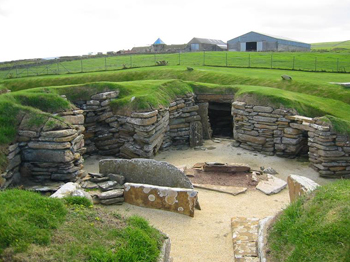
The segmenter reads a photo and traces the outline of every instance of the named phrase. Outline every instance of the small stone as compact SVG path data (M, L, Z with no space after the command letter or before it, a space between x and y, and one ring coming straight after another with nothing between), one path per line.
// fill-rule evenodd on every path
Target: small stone
M124 189L114 189L116 190L112 190L105 192L104 192L99 195L98 196L100 200L102 200L114 198L122 197L124 193Z
M91 182L98 183L104 182L110 180L108 179L110 178L106 177L97 178L99 177L94 177L90 179Z
M113 204L122 205L123 201L124 203L124 198L120 197L121 198L116 198L101 200L100 203L104 205L111 205Z
M218 139L214 139L213 142L216 143L220 143L222 142Z
M266 168L262 170L263 172L263 173L275 175L276 174L277 174L279 173L272 168L273 167L269 167L267 168Z
M292 77L287 75L283 75L280 77L284 80L288 80L288 81L292 80Z
M115 189L115 185L116 186L119 184L115 181L107 181L105 182L99 183L98 185L101 190L106 191L113 189Z
M112 181L116 181L119 185L123 185L125 182L125 177L121 175L115 174L108 174L108 178Z
M283 180L271 175L267 175L267 180L265 181L260 181L256 188L267 195L275 194L278 193L285 188L286 188L287 184L284 180L283 182Z

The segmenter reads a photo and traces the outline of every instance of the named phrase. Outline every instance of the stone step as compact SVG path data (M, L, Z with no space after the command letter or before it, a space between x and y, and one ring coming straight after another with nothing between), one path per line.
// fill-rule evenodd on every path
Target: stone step
M234 257L236 262L259 262L260 260L258 256L258 236L259 218L234 217L231 219L232 237L234 252Z

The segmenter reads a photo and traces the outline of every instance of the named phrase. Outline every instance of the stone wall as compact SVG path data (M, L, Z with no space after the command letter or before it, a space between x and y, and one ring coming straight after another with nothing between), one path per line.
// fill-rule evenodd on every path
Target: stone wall
M191 133L191 129L198 128L202 129L201 118L198 114L199 106L195 105L194 94L189 93L186 97L177 98L174 102L172 102L169 106L170 119L169 124L169 130L165 136L165 142L162 148L165 148L173 144L176 145L188 145L190 142ZM198 127L194 127L195 124Z
M21 162L21 158L19 145L18 143L14 143L8 147L7 157L8 163L7 167L4 173L0 175L0 188L6 188L11 184L16 184L18 183L20 179L20 175L19 170Z
M72 181L82 173L83 163L82 154L85 152L83 136L83 128L79 128L79 125L74 126L55 118L49 118L43 126L32 126L28 124L29 118L24 117L18 131L18 137L19 147L21 154L21 179L27 179L34 182L55 181ZM70 117L73 119L80 119L80 125L83 121L82 111L76 110L62 113L66 118Z
M232 104L232 112L234 124L234 136L239 146L246 149L260 152L267 155L277 155L283 157L293 157L308 154L311 167L320 173L321 176L330 177L350 177L350 143L349 136L340 134L331 129L329 124L323 122L316 118L310 118L296 115L296 111L292 109L274 108L267 106L260 106L248 105L247 103L237 101Z

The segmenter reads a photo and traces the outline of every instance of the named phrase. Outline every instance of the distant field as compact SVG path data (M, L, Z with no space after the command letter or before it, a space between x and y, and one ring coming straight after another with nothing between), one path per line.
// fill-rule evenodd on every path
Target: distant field
M314 50L326 50L330 51L331 50L335 50L342 51L344 49L343 51L346 51L350 52L350 40L346 40L348 41L331 42L327 42L317 43L311 44L311 49Z
M194 53L131 55L112 56L61 62L54 62L53 64L43 65L26 66L23 68L14 68L11 70L0 70L0 79L4 79L31 76L46 75L53 75L86 72L116 70L116 69L155 66L157 61L167 61L168 65L203 66L239 67L246 68L266 68L308 71L345 72L350 72L350 53L332 53L328 52L324 53L312 52L278 52L274 53L256 52L252 53L242 52L197 52Z

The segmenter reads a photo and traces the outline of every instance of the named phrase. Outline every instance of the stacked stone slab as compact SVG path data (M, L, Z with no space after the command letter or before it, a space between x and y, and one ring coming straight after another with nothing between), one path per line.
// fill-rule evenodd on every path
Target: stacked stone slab
M124 201L124 188L125 178L120 175L111 173L107 175L102 174L98 173L89 173L89 175L83 179L81 184L82 188L92 190L91 194L94 198L94 202L104 205L121 205Z
M194 135L198 133L203 133L202 130L201 118L198 113L199 106L195 104L194 94L190 93L186 95L188 96L178 98L173 102L169 106L170 119L169 124L169 130L166 134L165 141L163 148L170 146L171 144L178 145L187 145L190 143L190 139ZM201 141L195 142L195 137L192 146L199 145L203 142Z
M20 176L19 170L21 162L20 149L18 143L14 143L8 147L7 158L8 163L5 171L0 177L0 188L6 188L11 184L15 184L19 182Z
M240 146L246 149L263 153L267 155L273 155L275 151L275 144L278 143L288 142L287 139L282 140L285 128L289 127L289 120L285 117L293 114L293 110L285 109L275 109L269 106L260 106L248 105L244 102L239 102L237 101L232 104L232 114L234 118L234 138L241 143Z
M124 115L120 115L113 112L110 106L110 100L118 98L119 90L92 95L89 100L76 102L77 106L84 110L85 118L85 144L87 148L87 154L111 155L126 158L150 158L154 156L161 147L164 149L169 147L175 141L181 141L178 143L188 143L191 136L191 129L194 138L195 144L201 143L201 139L202 135L198 134L197 130L202 128L199 123L200 118L197 113L199 107L194 105L194 94L189 94L186 96L176 99L175 102L171 103L169 108L162 108L147 112L134 112ZM169 119L174 125L169 125Z
M291 109L276 109L269 106L261 106L247 105L247 103L237 101L232 104L232 113L234 120L234 137L239 143L242 148L259 152L270 155L274 154L284 157L294 157L308 152L309 159L311 167L320 173L321 176L328 177L350 177L350 143L349 136L335 132L329 124L324 122L317 118L311 118L295 115L295 111Z
M82 174L83 162L82 154L85 152L82 130L58 119L50 117L43 126L36 126L29 123L31 120L30 116L25 116L22 121L19 127L18 136L19 148L21 152L21 177L37 182L43 182L52 180L57 181L74 181L76 177ZM79 110L75 112L71 112L70 116L76 116L77 120L83 118Z
M169 111L166 109L161 109L148 112L135 112L131 114L131 116L126 118L126 124L131 128L129 134L128 141L126 141L120 150L120 156L127 158L135 158L139 157L146 158L150 158L154 156L158 151L163 143L165 134L168 129L169 119ZM123 128L123 125L120 127Z
M114 155L118 154L123 143L120 141L118 132L119 122L113 113L110 104L111 100L117 98L119 94L119 90L112 91L95 94L91 96L89 100L76 101L77 106L84 111L85 119L84 126L86 130L84 134L86 149L87 147L86 153L89 154L110 155Z

